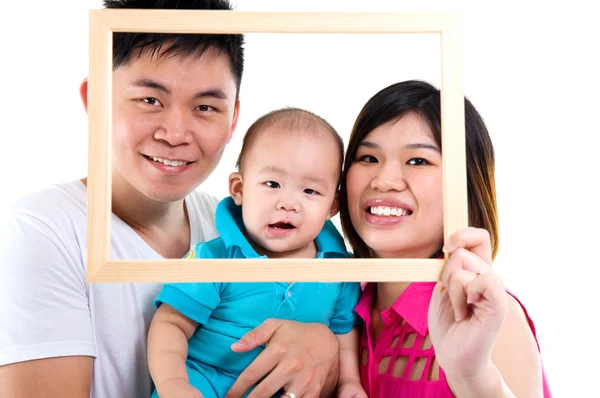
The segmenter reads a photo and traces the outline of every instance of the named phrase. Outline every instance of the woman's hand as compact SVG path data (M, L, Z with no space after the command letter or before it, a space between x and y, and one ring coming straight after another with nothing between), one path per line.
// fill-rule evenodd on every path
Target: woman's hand
M236 398L240 397L260 381L247 398L268 397L273 396L282 388L298 397L317 397L323 395L322 390L328 380L332 391L335 386L339 367L339 344L334 334L324 325L317 323L309 324L277 319L269 319L255 329L246 334L239 342L232 345L232 350L239 352L247 352L263 344L268 346L261 353L240 375L227 394L225 398ZM323 392L328 395L327 391Z
M491 361L491 353L499 331L507 314L507 295L501 279L493 272L490 237L485 229L467 228L452 235L443 249L450 256L443 271L441 280L435 287L429 309L428 319L430 336L439 364L446 374L449 380L470 380L476 383L483 383L494 367Z

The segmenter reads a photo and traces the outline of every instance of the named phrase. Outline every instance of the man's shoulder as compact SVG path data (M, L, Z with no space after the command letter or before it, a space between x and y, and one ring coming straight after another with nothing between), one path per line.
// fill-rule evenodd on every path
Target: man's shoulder
M213 215L220 200L215 196L206 192L198 190L193 190L186 198L196 209L203 213L207 212Z
M59 218L86 217L87 205L87 190L84 184L80 180L52 185L23 196L14 201L10 208L10 212L16 216L26 216L44 221L47 221Z

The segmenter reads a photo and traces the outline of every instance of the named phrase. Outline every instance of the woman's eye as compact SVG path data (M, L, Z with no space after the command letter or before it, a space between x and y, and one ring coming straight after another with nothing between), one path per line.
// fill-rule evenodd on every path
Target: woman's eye
M280 184L274 181L267 181L265 184L270 188L271 188L275 189L280 188Z
M422 158L413 158L409 160L407 164L415 166L426 165L430 163L426 160Z
M152 106L158 106L162 105L158 99L151 97L145 97L147 98L142 98L142 101Z
M378 162L376 158L374 156L370 155L362 155L364 156L360 156L358 159L359 162L372 163L376 163Z
M303 191L305 194L312 195L317 195L319 192L313 189L306 189Z

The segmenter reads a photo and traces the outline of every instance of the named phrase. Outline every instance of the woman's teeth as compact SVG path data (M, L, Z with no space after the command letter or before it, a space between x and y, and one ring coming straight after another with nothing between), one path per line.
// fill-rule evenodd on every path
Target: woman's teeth
M152 160L158 162L160 162L166 165L173 166L183 166L187 164L189 162L183 161L173 160L165 159L157 157L151 157Z
M378 207L370 207L369 210L371 214L381 216L405 216L410 214L410 211L405 209L394 207L376 206Z

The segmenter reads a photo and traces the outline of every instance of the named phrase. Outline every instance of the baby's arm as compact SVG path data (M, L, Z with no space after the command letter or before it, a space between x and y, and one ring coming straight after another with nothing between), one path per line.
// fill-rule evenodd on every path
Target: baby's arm
M340 350L340 372L338 382L338 398L366 398L367 395L361 385L359 367L359 357L360 353L359 340L360 336L359 327L354 327L349 333L343 334L337 334Z
M180 313L171 306L163 303L158 309L153 319L149 330L148 341L148 360L150 373L155 384L159 396L164 397L172 396L202 397L199 391L190 385L186 367L186 362L188 351L188 341L198 327L198 323Z

